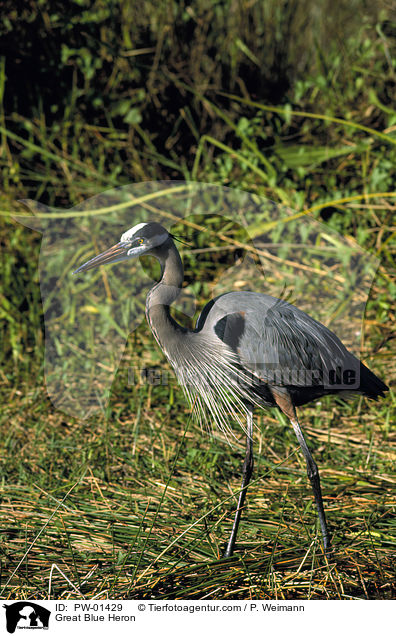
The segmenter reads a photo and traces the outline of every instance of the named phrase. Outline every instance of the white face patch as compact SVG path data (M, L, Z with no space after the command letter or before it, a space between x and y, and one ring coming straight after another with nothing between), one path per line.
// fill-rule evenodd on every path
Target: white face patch
M124 242L132 240L135 234L145 226L148 224L146 223L140 223L123 233L121 237L121 242Z

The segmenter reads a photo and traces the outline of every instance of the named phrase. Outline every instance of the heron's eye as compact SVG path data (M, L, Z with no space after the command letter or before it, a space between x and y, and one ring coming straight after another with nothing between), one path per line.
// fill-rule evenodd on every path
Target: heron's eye
M138 244L140 245L144 243L144 239L143 238L139 238L141 239L138 239Z

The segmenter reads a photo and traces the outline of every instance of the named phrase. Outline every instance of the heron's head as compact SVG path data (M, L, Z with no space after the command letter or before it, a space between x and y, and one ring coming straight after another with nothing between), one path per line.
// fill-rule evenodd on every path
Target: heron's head
M170 235L166 229L158 223L154 222L148 223L141 223L131 228L122 234L120 242L116 244L104 252L96 256L85 263L75 270L74 274L79 273L98 266L117 262L151 253L162 246L170 239Z

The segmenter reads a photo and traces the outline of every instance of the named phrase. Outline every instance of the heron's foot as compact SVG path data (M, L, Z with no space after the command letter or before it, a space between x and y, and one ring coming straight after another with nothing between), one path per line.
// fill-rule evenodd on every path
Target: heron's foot
M223 559L232 557L234 553L234 549L235 545L230 541L229 541L223 553Z
M329 536L325 538L327 539L323 541L324 553L325 556L328 557L334 552L333 546L331 545Z

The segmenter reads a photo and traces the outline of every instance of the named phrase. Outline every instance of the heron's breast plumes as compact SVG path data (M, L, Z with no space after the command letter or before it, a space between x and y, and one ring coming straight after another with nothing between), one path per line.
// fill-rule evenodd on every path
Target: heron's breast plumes
M193 410L194 415L201 426L210 427L214 425L224 432L233 434L230 424L233 420L244 429L247 415L249 411L249 404L258 403L258 399L252 390L252 377L241 368L238 356L229 346L220 341L214 342L213 338L207 338L205 334L190 332L182 333L169 347L169 343L164 351L174 370L178 380Z

